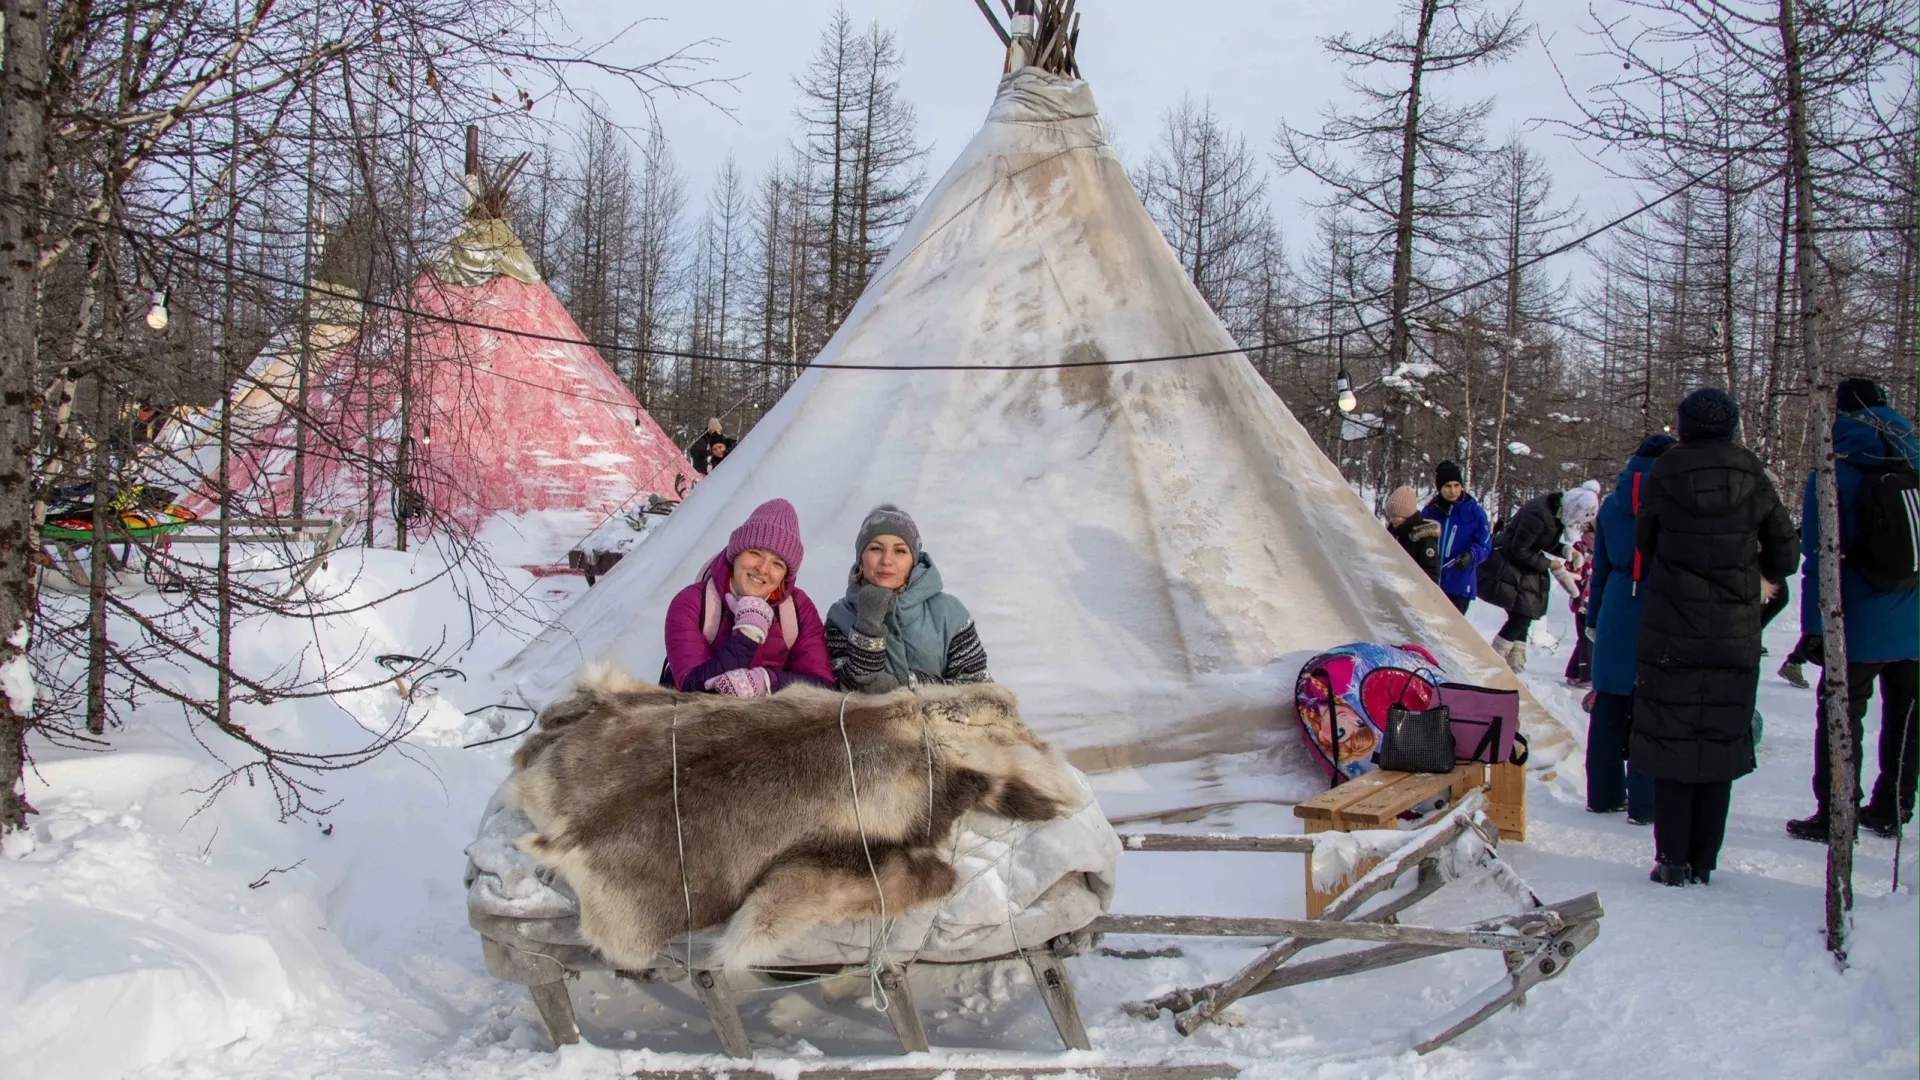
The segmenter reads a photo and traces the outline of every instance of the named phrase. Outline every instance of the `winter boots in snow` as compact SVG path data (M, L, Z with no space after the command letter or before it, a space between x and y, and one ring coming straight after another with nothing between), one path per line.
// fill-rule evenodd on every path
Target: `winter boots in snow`
M1786 824L1786 832L1793 838L1819 843L1829 843L1830 831L1830 822L1828 814L1823 809L1806 818L1789 820Z
M1882 838L1893 839L1900 835L1904 823L1894 815L1869 802L1858 811L1856 822L1857 828L1866 830ZM1786 832L1794 838L1818 843L1829 843L1830 829L1829 817L1823 810L1807 818L1790 820L1786 824Z
M1694 880L1694 874L1689 865L1657 862L1650 874L1650 881L1662 885L1676 887L1688 885Z
M1494 652L1507 663L1511 671L1517 675L1523 672L1526 666L1527 646L1525 642L1513 642L1497 636L1490 642Z
M1810 684L1803 672L1801 661L1790 658L1778 668L1778 676L1793 686L1800 689L1810 689Z
M1892 839L1899 835L1904 824L1897 816L1870 802L1860 810L1857 821L1859 826L1883 838Z

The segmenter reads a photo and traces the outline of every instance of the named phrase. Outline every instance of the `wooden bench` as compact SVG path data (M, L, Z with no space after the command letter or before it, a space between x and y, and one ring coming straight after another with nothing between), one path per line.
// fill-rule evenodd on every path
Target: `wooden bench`
M1472 791L1483 790L1486 796L1486 816L1498 829L1501 840L1524 841L1526 834L1525 780L1524 767L1507 763L1491 766L1480 763L1461 763L1448 773L1426 774L1379 770L1349 780L1297 805L1293 813L1304 821L1307 833L1400 828L1400 815L1444 793L1450 808ZM1342 879L1323 890L1315 888L1310 865L1306 874L1307 917L1316 918L1354 879ZM1375 861L1364 861L1355 867L1355 879L1371 868Z

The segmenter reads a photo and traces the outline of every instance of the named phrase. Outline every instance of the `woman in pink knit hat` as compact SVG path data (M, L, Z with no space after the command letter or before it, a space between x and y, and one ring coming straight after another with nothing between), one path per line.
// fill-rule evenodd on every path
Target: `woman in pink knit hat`
M666 681L681 691L704 691L735 696L764 696L799 682L831 687L833 682L822 621L814 604L794 583L804 552L795 510L788 501L776 498L758 506L732 534L725 550L711 562L698 580L681 591L669 605L665 627L667 662Z

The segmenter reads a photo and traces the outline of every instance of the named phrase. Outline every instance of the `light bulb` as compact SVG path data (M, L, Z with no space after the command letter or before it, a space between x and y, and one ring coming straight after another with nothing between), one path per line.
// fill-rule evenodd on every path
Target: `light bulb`
M1337 403L1340 411L1351 413L1358 406L1357 398L1349 388L1340 393Z
M1353 391L1350 376L1343 363L1337 374L1335 383L1336 403L1341 412L1351 413L1358 406L1357 397Z
M153 331L164 331L169 326L169 313L166 305L167 297L165 290L154 290L151 295L151 305L145 316L145 322Z

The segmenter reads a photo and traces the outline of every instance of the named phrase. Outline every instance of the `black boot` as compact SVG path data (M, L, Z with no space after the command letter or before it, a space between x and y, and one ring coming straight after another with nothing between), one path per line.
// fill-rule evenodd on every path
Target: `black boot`
M1828 814L1823 809L1806 818L1789 820L1786 824L1786 832L1793 838L1819 843L1828 843L1830 835L1830 823Z
M1675 887L1687 885L1694 877L1689 865L1657 862L1650 875L1650 882Z
M1861 809L1857 819L1859 826L1881 837L1891 839L1898 836L1904 823L1892 813L1871 803Z
M1711 869L1700 869L1696 868L1691 870L1691 878L1690 883L1704 886L1710 884Z

